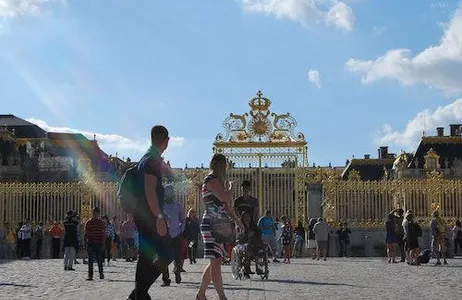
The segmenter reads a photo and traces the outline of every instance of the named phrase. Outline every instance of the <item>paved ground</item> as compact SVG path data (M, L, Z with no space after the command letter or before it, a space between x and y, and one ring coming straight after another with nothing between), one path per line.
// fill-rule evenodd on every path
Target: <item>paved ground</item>
M449 260L450 265L446 266L423 265L419 267L402 264L390 265L380 259L354 258L335 258L325 262L306 259L294 259L291 265L271 263L269 280L263 281L256 277L249 280L234 280L231 275L229 266L224 267L225 288L229 299L269 299L273 300L282 299L286 300L301 299L405 299L409 297L416 299L459 299L462 294L462 259ZM125 299L133 287L135 263L117 262L106 268L106 279L101 281L86 282L86 265L76 265L76 272L63 272L62 260L33 260L29 261L0 261L0 299L45 299L50 300L81 299L90 300L109 299L114 300ZM188 272L183 274L184 283L177 285L173 283L170 287L161 288L157 281L151 290L152 299L194 299L202 271L206 262L200 259L197 265L184 265ZM215 292L212 288L207 294L209 299L217 299Z

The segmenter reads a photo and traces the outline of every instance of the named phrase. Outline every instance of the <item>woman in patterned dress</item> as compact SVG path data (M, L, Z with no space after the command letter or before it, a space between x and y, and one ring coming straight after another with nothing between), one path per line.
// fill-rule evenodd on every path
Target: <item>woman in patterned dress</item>
M217 214L226 214L233 220L240 230L243 230L243 225L235 213L232 207L233 183L229 181L228 188L225 188L227 162L225 156L221 154L215 154L210 163L210 173L205 179L202 188L202 197L205 206L205 210L200 227L200 229L204 244L204 258L211 259L203 274L201 285L196 296L196 300L207 300L205 293L211 281L212 281L217 292L220 300L227 300L224 291L221 270L222 257L226 257L226 252L223 244L216 242L213 234L210 220Z

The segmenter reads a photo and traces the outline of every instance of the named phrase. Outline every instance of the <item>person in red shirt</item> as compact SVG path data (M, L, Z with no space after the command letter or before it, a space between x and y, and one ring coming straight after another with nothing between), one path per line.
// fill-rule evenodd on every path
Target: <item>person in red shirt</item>
M52 255L53 259L58 259L60 256L60 251L61 239L64 233L64 230L60 227L59 223L55 221L52 227L49 231L50 234L52 238Z
M92 218L86 222L85 227L85 237L87 248L88 260L88 276L87 280L93 280L93 263L95 259L96 259L100 276L100 279L104 279L103 268L103 250L105 239L105 224L100 218L100 211L98 207L94 207L92 214Z

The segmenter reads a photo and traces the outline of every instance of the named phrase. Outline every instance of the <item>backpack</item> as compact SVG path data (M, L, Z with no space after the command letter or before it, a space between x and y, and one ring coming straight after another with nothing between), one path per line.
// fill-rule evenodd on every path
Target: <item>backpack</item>
M417 258L417 262L423 264L425 264L429 262L430 258L431 251L428 249L424 249L426 250L421 251Z
M117 195L119 204L123 211L129 214L133 214L135 212L140 192L140 188L138 180L138 169L137 164L127 169L122 177L118 188Z
M446 232L446 226L444 220L442 218L438 217L437 220L437 225L438 233L443 234L447 233Z

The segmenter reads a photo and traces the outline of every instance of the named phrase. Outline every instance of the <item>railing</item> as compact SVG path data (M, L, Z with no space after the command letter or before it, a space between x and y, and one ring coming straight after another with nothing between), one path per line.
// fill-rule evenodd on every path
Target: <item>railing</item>
M426 224L430 219L434 210L439 209L444 217L450 222L462 217L462 180L450 180L437 176L419 180L403 180L372 182L338 180L333 177L321 176L316 177L306 169L289 168L229 169L229 179L237 182L234 198L241 194L240 184L246 179L252 182L252 195L260 200L260 213L270 210L275 217L285 215L296 221L303 221L306 211L306 183L315 181L323 184L323 214L328 221L332 223L347 221L351 226L364 227L382 227L389 211L399 207L413 210L418 220ZM84 221L90 216L92 207L97 206L101 208L102 214L117 216L119 220L125 219L125 215L118 205L116 194L117 182L96 182L89 180L84 182L50 183L0 183L0 222L8 221L14 225L28 217L33 222L42 221L46 223L63 220L68 210L76 210ZM194 207L199 215L204 211L200 193L202 181L207 173L206 169L188 169L176 171L184 178L174 184L177 192L177 201L183 204L186 211Z
M420 179L427 178L429 174L429 171L425 169L404 169L400 170L393 170L392 174L394 178L399 179ZM458 170L451 169L445 168L443 168L439 170L439 171L444 178L449 179L461 179L462 177L462 172Z
M413 211L417 220L425 225L429 223L433 212L438 209L441 215L451 224L462 216L462 180L449 180L438 177L432 177L427 179L417 180L407 180L374 182L354 181L328 180L324 182L324 196L323 211L328 221L334 224L347 221L350 226L363 227L382 227L390 211L395 208L401 208Z
M242 194L241 185L244 180L249 180L251 183L251 195L255 197L259 200L260 214L263 214L266 210L270 210L273 216L278 217L285 215L295 220L297 216L297 210L304 211L306 206L299 204L296 191L300 187L296 185L297 173L298 169L290 168L234 168L229 170L228 175L228 179L235 182L236 186L233 197L236 198ZM200 169L188 169L177 172L184 175L185 181L177 184L176 188L179 201L184 204L186 211L190 208L195 208L200 217L203 212L203 206L200 193L202 183L208 171L202 168ZM305 190L303 186L302 191L302 196L305 197Z
M63 221L68 210L75 210L85 220L90 217L92 207L97 206L101 209L101 213L110 216L117 216L120 221L127 216L120 208L117 201L117 182L96 182L91 179L84 182L73 182L59 183L55 182L41 183L34 183L0 182L0 222L8 221L14 225L27 218L36 223L40 221L50 224L55 221ZM305 210L297 192L297 169L289 168L280 168L276 169L270 168L250 168L246 169L229 169L229 180L235 181L236 187L234 197L238 197L242 192L240 187L243 180L250 180L252 184L251 194L259 199L261 214L266 210L271 210L273 216L287 215L294 220L297 216L297 210ZM177 199L184 207L186 212L191 208L195 208L200 217L204 209L201 199L201 185L208 171L203 169L176 170L177 175L182 175L183 179L174 183ZM304 197L305 189L299 183L298 187L303 190L301 196Z

